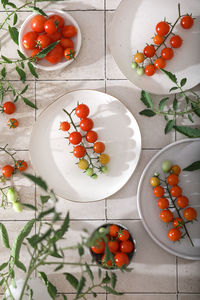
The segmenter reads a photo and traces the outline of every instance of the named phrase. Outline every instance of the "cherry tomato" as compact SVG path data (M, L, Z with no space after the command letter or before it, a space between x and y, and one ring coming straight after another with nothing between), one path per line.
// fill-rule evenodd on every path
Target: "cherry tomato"
M154 191L153 191L155 196L160 198L161 197L164 195L164 188L160 186L156 186L154 189Z
M45 59L49 62L53 64L55 64L62 60L63 56L63 49L58 43L45 57Z
M159 178L154 176L155 177L151 177L150 182L150 184L154 187L158 186L160 183L160 179Z
M173 48L169 48L167 47L163 49L162 48L161 55L163 59L168 60L172 59L173 55L174 57L174 53L172 49Z
M182 40L180 36L176 35L172 37L171 37L170 41L170 45L174 48L179 48L182 44Z
M156 26L156 31L158 35L163 36L167 35L170 29L170 28L169 24L163 21L159 22Z
M188 206L189 202L188 198L185 196L179 196L177 199L177 205L181 208L186 208L184 207Z
M158 207L161 209L167 209L169 207L169 203L168 199L167 199L163 197L164 198L160 198L158 201Z
M84 131L90 131L93 127L94 123L93 123L92 119L88 118L83 118L80 122L80 129Z
M155 35L153 39L154 44L158 45L162 44L164 40L163 36L157 35Z
M10 120L9 118L8 124L9 128L13 128L13 129L19 126L18 125L19 123L17 122L19 121L13 118L11 118Z
M71 39L67 38L61 38L60 43L60 44L64 49L69 48L74 48L74 43Z
M63 27L61 32L63 36L67 38L71 38L75 36L77 34L77 30L76 30L75 26L71 25L67 25Z
M176 175L179 175L181 171L181 168L177 165L173 165L171 168L171 172Z
M105 165L109 163L110 159L109 155L107 154L101 154L99 157L99 162L103 165Z
M83 119L81 118L86 118L89 114L90 111L88 106L84 104L79 104L76 108L75 113L77 116L77 117Z
M137 63L142 63L144 61L144 57L145 58L143 53L138 52L138 54L137 52L134 56L134 61Z
M154 63L154 64L157 69L164 68L165 68L166 64L165 60L162 58L157 58Z
M73 153L75 157L80 158L81 158L85 155L86 151L86 149L81 145L77 145L79 146L74 147Z
M184 218L189 221L194 221L192 220L196 219L197 215L197 213L195 209L191 207L189 207L185 209L184 212Z
M52 34L56 32L57 31L57 27L59 27L55 24L57 23L52 20L52 19L48 19L44 24L44 29L47 34Z
M47 20L44 16L40 15L36 15L36 17L35 15L31 21L31 27L33 31L40 33L44 32L44 25Z
M112 224L114 225L110 225L109 232L110 236L113 237L117 237L118 235L119 230L120 230L119 226Z
M74 58L76 53L74 49L75 48L66 48L64 51L64 58L65 56L66 60L70 60Z
M155 71L156 73L156 69L154 65L152 64L148 64L150 65L146 65L145 68L145 73L147 76L151 76L154 75Z
M128 230L124 229L122 230L120 230L119 233L118 237L120 241L125 241L129 239L130 234L129 234Z
M178 217L176 218L175 218L173 222L173 226L176 228L182 228L184 223L183 219L179 217Z
M99 254L104 253L105 248L105 244L104 240L100 239L98 241L97 239L92 247L91 245L91 249L94 253Z
M106 262L105 257L105 253L102 257L102 261L101 259L102 263L102 265L106 265L108 267L112 266L112 260L111 259Z
M7 114L13 114L15 112L16 108L15 104L12 102L5 102L3 105L3 112Z
M29 50L33 50L36 46L37 45L37 41L38 33L36 32L30 31L32 32L28 32L23 36L22 41L22 43L24 47L25 48Z
M192 17L188 15L181 18L181 26L185 29L190 29L193 25L194 21Z
M28 165L26 161L22 160L18 160L17 165L16 163L16 167L20 172L24 172L28 167Z
M173 186L177 185L179 180L177 175L173 174L171 174L169 175L167 181L168 179L168 184L172 186Z
M119 242L116 240L109 240L107 244L109 249L111 253L116 253L118 251L119 247Z
M120 268L124 265L128 265L129 263L129 259L127 255L127 254L120 252L118 252L115 256L114 258L115 262L116 265Z
M168 234L168 238L172 241L174 242L180 240L181 236L181 234L180 230L176 228L173 228L169 230Z
M87 142L92 143L96 142L96 141L98 138L98 134L94 131L88 131L86 135L86 138Z
M48 34L48 35L51 40L51 42L55 42L56 41L61 40L61 33L57 31L56 32L52 34Z
M173 186L170 191L172 197L178 197L182 195L182 189L177 185L175 186Z
M64 131L68 131L70 128L70 124L66 121L64 121L60 123L60 130Z
M78 167L83 170L86 170L88 168L89 164L87 160L85 159L80 159L80 161L78 163Z
M171 161L167 160L164 160L162 163L161 167L163 172L166 173L170 171L172 165Z
M129 240L125 240L127 241L124 241L120 243L120 251L126 253L130 253L132 252L134 248L134 244Z
M80 132L75 131L71 133L70 132L69 138L69 142L74 145L76 145L80 143L82 139L82 134L81 136Z
M62 28L64 25L64 20L61 16L57 15L51 15L49 18L49 20L53 20L57 27L58 28Z
M99 154L105 151L105 144L101 142L96 142L93 147L94 152L99 153Z
M37 44L39 48L39 49L43 49L47 47L47 46L51 44L51 40L49 36L47 34L43 34L39 36L38 36L37 40Z
M154 56L155 54L155 49L153 45L148 45L144 48L143 52L145 56L150 58Z
M162 210L160 214L160 218L163 222L168 223L172 221L173 219L173 214L170 210L166 209L165 209L163 210Z
M1 171L4 177L6 178L10 178L12 175L14 171L14 168L13 167L9 165L5 165L4 168L3 166Z
M41 50L37 48L35 48L32 52L31 56L35 58L37 62L38 61L41 59L36 56Z

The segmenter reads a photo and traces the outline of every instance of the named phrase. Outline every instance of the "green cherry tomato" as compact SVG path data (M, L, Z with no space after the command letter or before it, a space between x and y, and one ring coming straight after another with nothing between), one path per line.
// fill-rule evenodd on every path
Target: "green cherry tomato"
M162 166L161 166L164 173L166 173L170 171L172 164L169 160L165 160L164 162L163 160Z
M17 212L22 212L23 208L20 202L14 202L13 205L13 209Z
M108 167L106 166L102 166L101 169L102 173L104 174L108 173Z
M136 62L132 62L131 67L133 68L131 69L136 69L138 65Z
M136 71L139 76L142 76L144 73L144 68L140 67L139 68L138 67Z
M98 175L94 173L91 177L95 180L98 178Z
M102 228L99 228L98 232L99 230L99 233L104 233L106 229L104 227L100 227Z
M18 196L16 190L12 187L8 189L7 194L7 198L8 202L14 203L17 202Z
M92 176L93 174L93 169L92 168L88 168L86 169L86 173L88 176Z

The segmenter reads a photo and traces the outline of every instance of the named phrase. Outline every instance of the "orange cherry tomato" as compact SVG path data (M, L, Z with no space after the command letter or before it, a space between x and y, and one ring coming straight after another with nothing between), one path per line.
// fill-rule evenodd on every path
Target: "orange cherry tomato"
M68 131L70 128L70 124L66 121L64 121L60 123L60 130L64 131Z
M167 199L163 197L164 198L160 198L158 201L158 207L161 209L167 209L169 207L169 203L168 199Z
M63 36L67 38L71 38L73 37L77 34L77 30L75 26L71 25L67 25L63 27L61 32Z
M69 48L74 48L74 43L71 39L67 38L61 38L60 43L60 44L64 49Z
M177 185L175 186L173 186L170 191L172 197L178 197L182 195L182 189Z
M185 29L190 29L193 25L194 21L192 17L188 15L181 18L181 26Z
M177 199L177 205L181 208L186 208L184 207L188 206L189 202L188 198L185 196L179 196Z
M15 104L12 102L5 102L3 105L3 112L7 114L13 114L15 112L16 108Z
M119 231L119 236L118 237L120 241L124 241L128 240L130 235L128 231L129 230L124 229Z
M155 196L160 198L161 197L164 195L164 188L160 186L156 186L154 189L154 191L153 191Z
M180 36L176 35L172 37L171 36L170 43L171 47L176 48L177 48L181 47L182 43L182 40Z
M113 237L117 237L118 235L118 233L120 230L119 226L112 224L114 225L110 225L109 232L110 236Z
M3 166L1 171L4 177L6 178L10 178L12 175L14 171L14 168L13 167L9 165L4 165L6 166Z
M98 134L94 131L88 131L86 135L86 138L87 142L92 143L96 142L96 141L98 138Z
M16 167L20 172L24 172L28 167L28 165L26 161L22 160L18 160L17 165L16 163Z
M160 218L163 222L168 223L172 221L173 219L173 214L170 210L166 209L165 209L163 210L162 210L160 214Z
M183 219L179 217L178 217L176 218L175 218L173 222L173 226L176 228L182 228L184 223Z
M153 39L154 44L158 45L162 44L164 40L163 36L157 35L155 35Z
M179 175L181 171L181 168L177 165L173 165L171 168L171 172L176 175Z
M169 230L168 234L168 238L172 241L174 242L180 240L181 236L181 234L180 230L176 228L173 228Z
M19 121L13 118L12 118L8 120L8 124L9 128L13 128L13 129L19 126L18 125L19 123L17 122Z
M177 185L179 180L178 181L178 176L174 174L170 174L167 179L168 180L168 184L172 186L173 186Z
M197 215L197 211L193 208L191 207L189 207L185 209L184 212L184 218L189 221L194 221L192 220L196 219Z
M114 258L115 262L116 265L120 268L124 265L128 265L129 263L129 259L127 255L127 254L120 252L118 252L115 256Z
M134 56L134 61L137 63L142 63L143 62L145 57L143 53L138 52L138 54L137 52Z
M155 71L156 73L156 69L154 65L152 64L148 64L150 65L146 65L145 68L145 73L147 76L151 76L154 75Z
M130 253L132 252L134 248L134 244L129 240L125 240L127 241L122 241L120 244L120 251L126 253Z
M96 142L93 147L94 152L99 153L99 154L105 151L105 144L101 142Z

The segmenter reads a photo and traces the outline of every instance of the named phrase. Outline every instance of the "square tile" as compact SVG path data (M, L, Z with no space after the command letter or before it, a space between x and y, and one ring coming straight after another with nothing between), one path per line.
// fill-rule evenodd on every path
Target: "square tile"
M156 300L177 300L177 299L176 295L172 295L154 294L132 294L128 295L124 294L125 295L118 297L124 300ZM108 300L116 300L119 298L116 296L112 295L108 295Z
M200 294L179 294L178 296L178 300L199 300L200 298Z
M117 9L117 8L121 2L123 0L106 0L106 8L107 10L111 9L114 10L112 9Z
M112 196L108 198L107 205L107 215L108 219L134 219L139 218L139 216L137 208L137 190L140 177L144 168L152 157L152 156L156 154L158 152L155 150L144 150L141 152L141 156L137 167L133 174L125 186L119 191Z
M178 288L179 292L184 293L190 292L191 293L200 293L200 271L199 273L200 267L200 261L191 261L180 258L178 258Z

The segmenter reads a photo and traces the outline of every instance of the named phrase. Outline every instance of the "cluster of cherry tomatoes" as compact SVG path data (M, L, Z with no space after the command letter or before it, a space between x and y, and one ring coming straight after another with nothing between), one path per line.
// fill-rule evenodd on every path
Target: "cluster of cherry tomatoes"
M99 238L94 241L94 245L91 246L91 254L99 264L105 268L110 268L112 269L117 267L120 268L128 265L134 253L135 245L133 240L128 230L119 225L113 224L109 225L104 225L97 229L98 232L101 233L105 232L108 228L108 234L103 238ZM113 258L106 261L105 257L105 253L106 243L111 253L112 257Z
M31 27L33 31L27 32L22 38L22 43L25 49L29 50L33 50L32 53L32 57L35 57L37 61L41 60L36 56L41 50L49 46L52 42L60 41L45 57L46 60L52 64L55 64L61 61L64 56L66 60L70 60L75 57L74 43L72 39L77 34L77 30L75 26L71 25L65 25L64 19L59 15L54 14L47 18L42 15L36 15L32 18L31 23Z
M136 70L137 74L141 76L145 73L148 76L153 76L157 69L164 69L166 65L166 61L172 59L174 55L174 49L180 48L182 44L182 38L178 35L172 34L172 26L170 32L170 24L165 21L160 21L156 26L156 34L153 38L153 44L146 46L143 50L143 52L137 52L134 56L134 60L132 63L132 68ZM194 22L192 17L188 15L181 17L180 25L185 29L188 29L192 27ZM166 46L165 42L167 38L171 33L172 35L170 39L170 46ZM157 51L162 44L165 47L161 51L160 56L157 55ZM144 67L144 61L149 58L150 63L147 63Z
M15 112L16 108L15 104L12 102L8 101L3 104L4 105L0 107L1 112L6 114L9 115L13 114ZM13 118L10 118L8 121L8 127L13 129L17 127L18 127L19 123L17 119Z
M2 177L1 176L1 181L5 181L7 179L11 178L18 169L20 172L24 172L27 168L28 166L26 161L22 160L18 160L17 162L16 160L15 166L8 165L8 164L3 166L1 169Z
M153 192L156 197L159 198L157 203L158 207L162 210L160 214L160 218L163 222L168 223L172 223L173 227L169 230L168 235L169 239L174 242L180 240L182 236L181 229L183 229L186 223L191 222L196 219L197 213L195 209L189 206L189 201L187 197L182 194L182 188L178 185L179 179L179 175L181 172L181 168L177 165L172 165L170 161L167 160L162 163L162 169L164 173L169 173L165 181L161 180L158 174L154 174L154 175L150 180L150 184L154 187ZM173 208L178 214L178 217L175 217L173 213L169 208ZM165 187L161 186L162 182L164 182ZM182 209L184 209L182 214L181 211ZM165 196L166 193L170 193ZM171 199L170 203L168 199Z
M71 132L68 137L69 143L74 146L73 151L74 156L79 159L78 166L80 169L84 171L87 175L92 177L93 179L97 179L98 175L94 172L96 167L101 173L107 173L108 169L107 165L110 160L109 154L103 153L105 150L105 145L103 142L97 141L98 137L97 132L92 130L94 125L92 118L88 118L90 111L88 106L84 104L80 104L76 107L75 112L76 116L80 119L80 123L77 125L73 124L76 130ZM60 130L65 131L69 131L72 124L66 121L60 122ZM94 153L97 154L97 157L91 157L87 150L93 150ZM101 167L97 167L94 161L99 162ZM79 127L80 128L80 132L76 129ZM93 144L93 146L89 145Z

